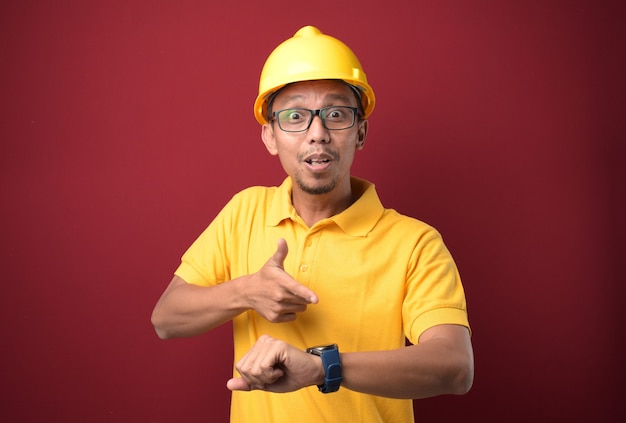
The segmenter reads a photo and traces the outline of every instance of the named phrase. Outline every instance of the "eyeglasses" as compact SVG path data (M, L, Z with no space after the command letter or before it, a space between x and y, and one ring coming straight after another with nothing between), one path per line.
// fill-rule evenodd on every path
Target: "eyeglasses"
M313 119L316 115L320 117L325 128L331 130L342 130L351 128L354 124L358 109L354 107L342 106L331 106L320 109L314 110L302 108L293 108L276 111L272 113L272 118L276 120L281 130L288 132L303 132L309 129Z

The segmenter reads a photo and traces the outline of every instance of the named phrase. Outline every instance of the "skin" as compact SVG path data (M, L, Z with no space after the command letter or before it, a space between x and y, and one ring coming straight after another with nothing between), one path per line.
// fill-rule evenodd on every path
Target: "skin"
M319 301L316 294L299 283L284 271L283 262L289 251L285 240L279 240L276 251L259 271L210 287L194 286L175 276L155 306L152 317L156 332L163 339L194 336L208 331L232 319L243 312L252 309L271 322L278 323L292 321L310 305ZM426 330L420 337L418 344L389 351L341 353L344 380L341 387L360 392L395 398L424 398L444 394L465 394L473 383L473 353L468 328L454 325L439 325ZM343 211L355 201L350 183L350 171L356 152L364 147L368 125L367 120L360 120L350 129L335 131L327 130L317 115L306 132L288 133L281 130L276 123L265 124L262 129L262 139L269 153L278 156L285 171L294 180L292 202L298 213L309 226ZM227 388L233 390L247 390L260 389L273 392L286 392L324 383L324 373L320 358L297 349L283 340L262 336L235 366L241 376L227 381ZM318 109L328 106L357 106L357 99L347 86L335 81L309 81L291 85L281 90L274 100L274 110L295 107Z
M295 181L291 200L296 210L306 223L310 226L320 220L334 215L346 209L354 201L350 181L350 171L356 151L363 149L367 134L368 120L358 120L353 127L345 130L329 130L324 127L320 118L316 116L306 132L291 133L282 131L276 123L265 124L262 128L262 139L269 153L278 157L285 171ZM291 85L285 88L277 95L273 105L274 110L296 107L318 109L329 106L348 106L357 107L357 100L350 88L336 81L311 81Z

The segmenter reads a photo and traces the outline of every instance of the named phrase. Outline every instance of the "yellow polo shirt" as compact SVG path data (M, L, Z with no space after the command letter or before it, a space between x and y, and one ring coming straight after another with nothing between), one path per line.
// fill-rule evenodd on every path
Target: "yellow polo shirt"
M278 187L251 187L237 194L185 253L176 274L190 284L210 286L258 271L276 251L277 240L284 237L290 249L283 266L287 272L318 295L319 303L308 307L293 323L270 323L253 311L243 313L234 319L235 362L241 358L261 335L266 334L303 349L315 345L337 343L341 352L388 350L405 346L405 337L415 344L423 331L438 324L457 324L469 327L464 292L456 266L439 233L427 224L383 207L372 183L352 177L353 192L359 199L342 213L321 221L309 228L297 214L291 203L292 180L288 178ZM412 401L386 398L359 393L343 388L332 394L321 394L314 385L292 393L274 394L260 391L232 393L231 422L259 423L294 422L413 422Z

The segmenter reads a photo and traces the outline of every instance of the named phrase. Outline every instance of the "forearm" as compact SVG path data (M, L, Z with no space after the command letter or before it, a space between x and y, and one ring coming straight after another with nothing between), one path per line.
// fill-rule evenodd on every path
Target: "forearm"
M247 309L237 291L237 285L242 281L234 280L210 287L205 287L189 284L176 276L156 304L152 314L152 322L159 337L163 339L194 336L208 331L232 319Z
M386 397L420 399L445 394L464 394L470 389L473 379L473 355L468 334L452 342L448 339L433 339L419 344L390 351L341 353L344 380L342 386L355 391ZM452 330L468 331L464 328L457 327Z

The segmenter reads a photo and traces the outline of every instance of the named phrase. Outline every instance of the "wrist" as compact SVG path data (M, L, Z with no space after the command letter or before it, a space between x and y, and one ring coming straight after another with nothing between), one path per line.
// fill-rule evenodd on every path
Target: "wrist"
M325 378L325 370L322 361L321 356L314 355L309 353L311 359L315 366L316 372L311 385L315 385L319 386L324 384Z
M323 371L323 382L317 386L322 393L330 393L335 392L339 389L343 379L342 374L342 365L338 347L335 343L331 345L321 346L308 348L305 352L320 357Z
M231 286L235 294L230 297L233 299L232 308L241 312L253 309L253 303L248 288L252 285L249 280L252 276L250 275L246 275L231 280L228 282Z

